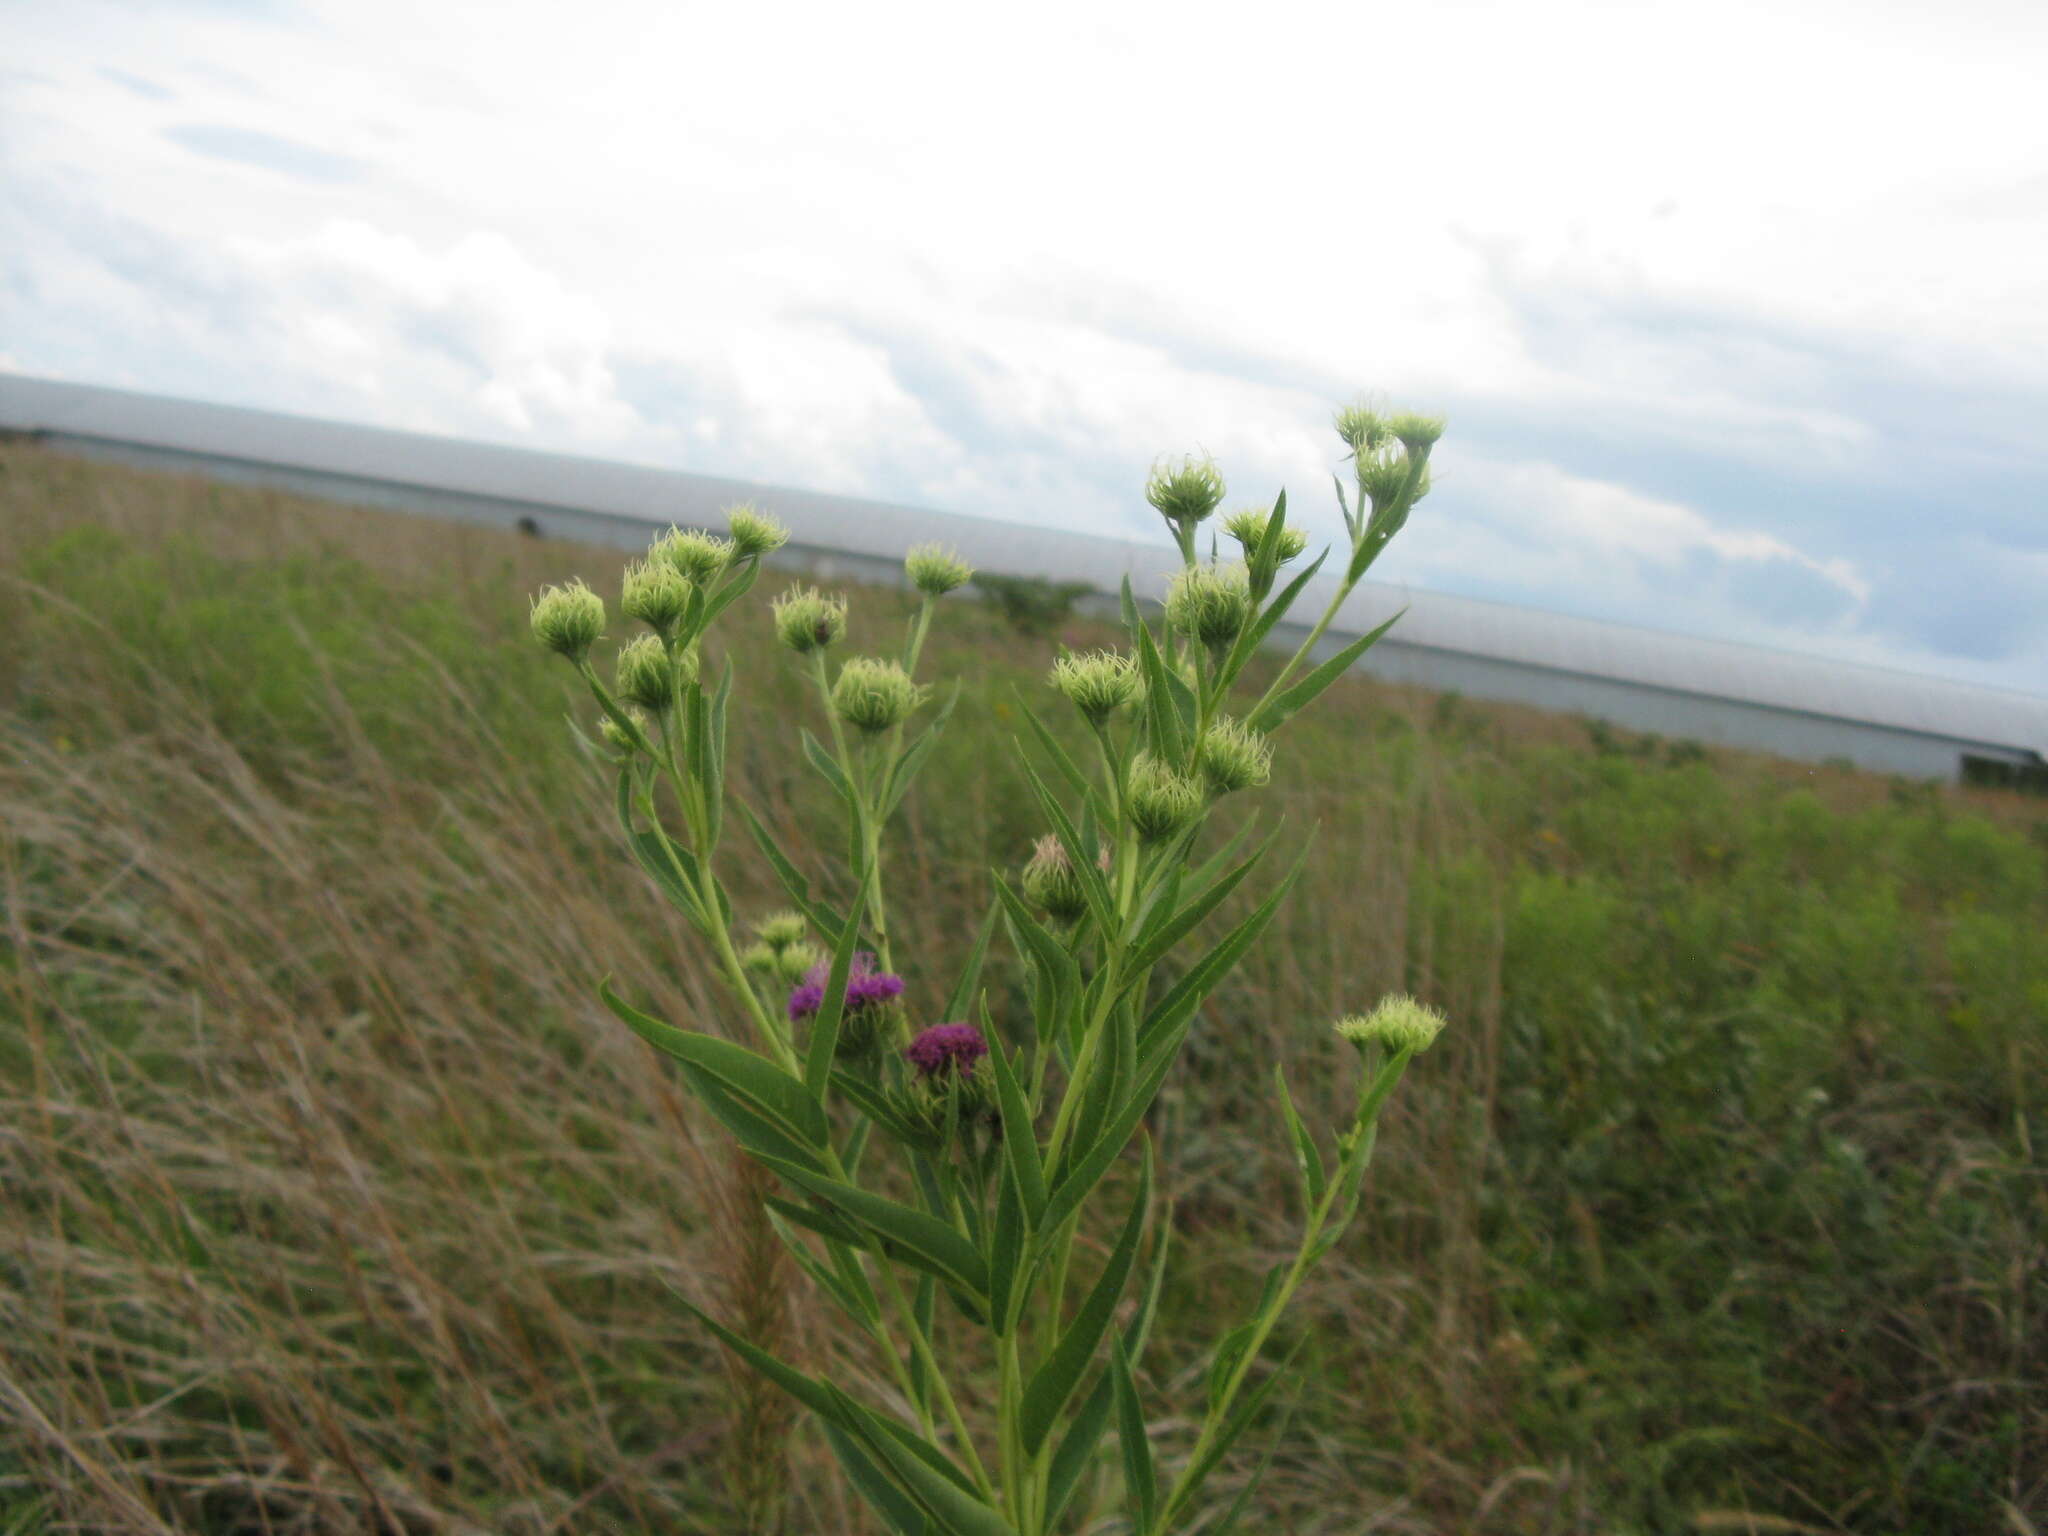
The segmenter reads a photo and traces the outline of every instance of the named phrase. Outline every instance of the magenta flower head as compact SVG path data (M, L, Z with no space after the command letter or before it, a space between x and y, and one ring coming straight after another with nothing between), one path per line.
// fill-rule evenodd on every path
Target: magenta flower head
M915 1037L903 1053L922 1080L940 1082L949 1076L965 1079L972 1076L990 1048L978 1027L964 1023L946 1023L927 1027Z
M850 1015L892 1002L902 994L904 983L900 976L876 970L876 955L862 950L854 955L850 966L845 999L845 1014ZM820 961L806 972L802 983L792 991L788 1000L788 1014L792 1021L802 1020L815 1014L822 1005L830 969L829 962Z

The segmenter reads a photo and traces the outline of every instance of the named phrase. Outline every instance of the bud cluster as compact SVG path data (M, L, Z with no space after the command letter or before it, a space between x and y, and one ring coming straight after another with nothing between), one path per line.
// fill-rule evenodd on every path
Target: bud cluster
M1082 654L1064 654L1057 659L1051 672L1051 683L1073 703L1093 725L1102 725L1116 710L1135 701L1142 693L1142 683L1136 659L1120 653L1105 650Z
M696 586L707 586L730 565L736 554L736 547L733 542L699 530L684 530L673 527L650 546L649 559L669 564L686 580Z
M1404 994L1387 996L1369 1015L1345 1017L1335 1025L1336 1032L1363 1051L1373 1046L1380 1046L1394 1053L1418 1053L1429 1048L1446 1023L1442 1014Z

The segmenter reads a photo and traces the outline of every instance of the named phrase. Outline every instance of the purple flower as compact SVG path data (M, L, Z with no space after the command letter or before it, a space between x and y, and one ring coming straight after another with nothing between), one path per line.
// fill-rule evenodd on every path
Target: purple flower
M875 970L876 958L872 952L860 951L853 956L846 989L845 1010L850 1013L887 1003L902 994L904 983L900 976ZM806 972L803 983L793 990L788 1001L788 1014L793 1021L810 1017L822 1006L830 969L829 962L819 962Z
M951 1071L954 1075L964 1077L972 1071L990 1049L979 1028L965 1023L947 1023L928 1027L918 1034L903 1053L923 1079L932 1079Z

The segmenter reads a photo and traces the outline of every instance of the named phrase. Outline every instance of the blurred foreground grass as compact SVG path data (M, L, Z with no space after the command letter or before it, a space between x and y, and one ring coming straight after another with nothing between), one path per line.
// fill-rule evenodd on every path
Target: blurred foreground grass
M718 1298L704 1209L724 1151L591 990L611 970L677 1020L716 1029L721 1004L676 922L614 845L603 784L568 739L573 690L525 635L525 593L573 573L615 592L617 554L68 461L15 445L0 452L0 1532L718 1532L721 1365L670 1295ZM1282 1329L1313 1332L1290 1426L1262 1490L1258 1532L2029 1531L2048 1519L2048 1196L2036 1147L2048 1081L2048 806L2004 794L1923 786L1621 737L1556 718L1356 681L1282 739L1273 797L1309 862L1284 923L1211 1009L1157 1126L1185 1247L1150 1365L1155 1382L1198 1391L1205 1349L1290 1239L1294 1215L1269 1078L1279 1060L1310 1123L1332 1124L1351 1091L1327 1021L1394 988L1413 990L1454 1020L1389 1119L1367 1216ZM945 608L931 654L965 692L908 813L892 896L914 996L949 977L987 897L986 867L1017 863L1038 831L1002 747L1059 640L1108 641L1090 624L1020 638L988 604ZM769 581L735 694L733 780L791 844L830 814L793 746L801 692L767 639ZM799 1442L797 1530L855 1531L816 1445ZM897 593L858 592L854 644L900 621ZM767 882L742 862L737 889L768 906Z

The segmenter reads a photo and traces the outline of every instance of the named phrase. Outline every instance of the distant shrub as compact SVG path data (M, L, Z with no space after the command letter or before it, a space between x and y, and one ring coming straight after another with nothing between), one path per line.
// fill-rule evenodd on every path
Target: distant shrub
M1070 616L1075 600L1093 590L1090 584L1083 582L1053 582L1041 578L977 573L971 583L987 595L1010 626L1019 634L1036 637L1047 635L1057 625Z

